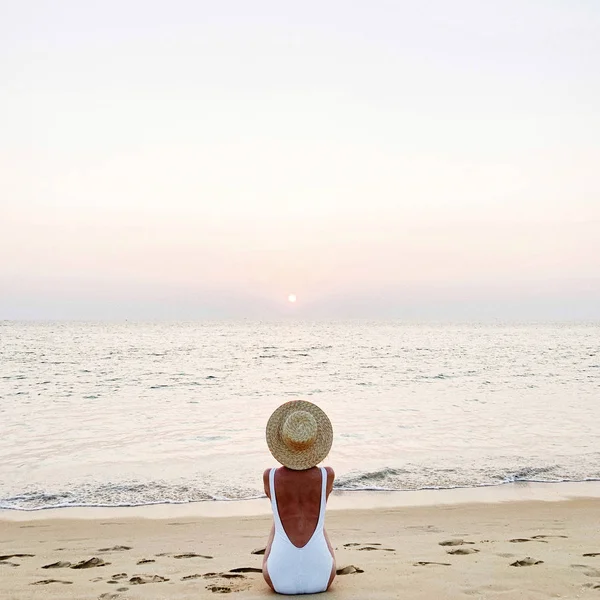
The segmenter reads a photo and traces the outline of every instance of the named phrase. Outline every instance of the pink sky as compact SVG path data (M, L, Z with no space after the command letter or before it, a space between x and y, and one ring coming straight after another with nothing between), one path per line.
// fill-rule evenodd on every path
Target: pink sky
M160 8L137 0L91 6L73 1L6 3L0 16L0 270L0 318L201 318L205 316L278 316L292 313L286 299L290 292L299 295L293 314L312 316L471 318L600 318L600 40L600 8L595 2L481 2L370 3L352 7L340 1L293 5L277 2L173 2Z

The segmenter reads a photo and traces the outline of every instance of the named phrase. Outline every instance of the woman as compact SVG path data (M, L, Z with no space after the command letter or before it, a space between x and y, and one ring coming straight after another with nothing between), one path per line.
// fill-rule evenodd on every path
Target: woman
M309 594L327 591L336 574L334 553L324 528L324 521L326 501L332 489L335 475L332 468L315 467L328 455L332 443L333 433L331 424L325 413L314 404L304 401L291 401L280 406L269 419L266 430L267 443L272 454L283 466L266 470L263 476L265 492L271 501L274 523L266 548L263 564L263 575L268 585L276 592L282 594Z

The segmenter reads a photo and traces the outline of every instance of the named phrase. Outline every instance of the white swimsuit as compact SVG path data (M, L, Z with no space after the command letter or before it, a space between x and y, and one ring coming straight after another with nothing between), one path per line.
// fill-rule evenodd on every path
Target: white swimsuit
M326 499L327 471L321 467L322 480L319 518L315 529L310 539L304 546L299 548L292 543L285 532L278 512L274 481L276 468L271 469L269 479L271 502L274 518L275 533L267 563L267 570L274 588L277 593L289 595L298 594L310 594L326 591L330 578L333 565L333 558L324 535L324 522Z

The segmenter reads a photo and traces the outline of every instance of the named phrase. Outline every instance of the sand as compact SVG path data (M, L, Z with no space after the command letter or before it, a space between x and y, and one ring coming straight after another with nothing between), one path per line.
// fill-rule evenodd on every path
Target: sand
M336 552L338 568L351 567L337 577L327 597L334 599L479 599L600 598L600 498L580 498L569 500L450 504L328 511L327 528ZM251 552L264 546L270 526L270 517L264 515L217 517L131 518L104 510L99 518L56 518L56 514L74 516L68 509L29 519L21 514L19 520L0 518L0 600L50 599L75 600L195 599L218 598L223 594L242 599L274 597L260 574L262 556Z

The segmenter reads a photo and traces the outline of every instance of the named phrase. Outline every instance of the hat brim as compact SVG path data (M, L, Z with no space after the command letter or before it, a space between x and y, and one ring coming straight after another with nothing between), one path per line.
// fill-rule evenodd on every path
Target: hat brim
M266 429L266 438L269 449L275 459L287 468L294 470L304 470L314 467L326 458L331 448L333 439L333 429L330 421L325 412L313 403L302 400L294 400L283 404L276 409L269 419ZM293 449L286 445L281 435L283 425L290 414L299 410L309 412L317 422L317 432L314 443L307 449L299 451Z

